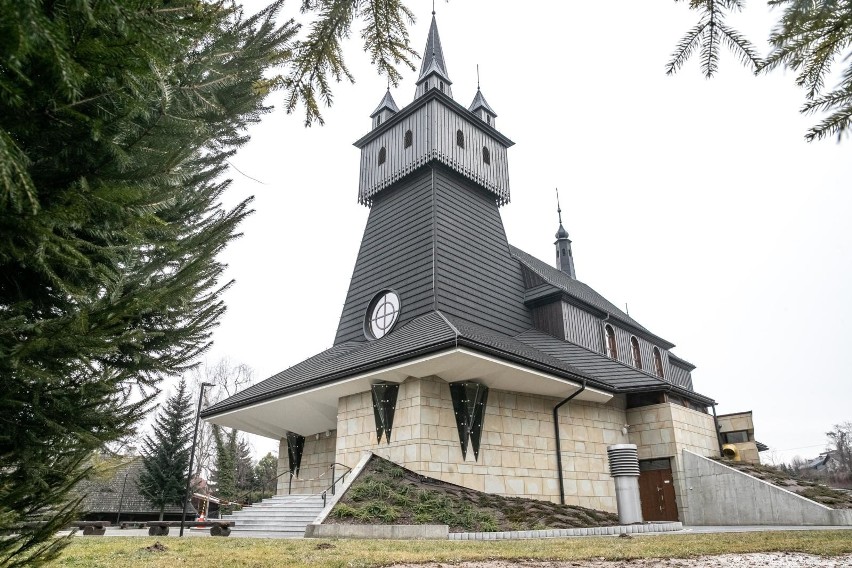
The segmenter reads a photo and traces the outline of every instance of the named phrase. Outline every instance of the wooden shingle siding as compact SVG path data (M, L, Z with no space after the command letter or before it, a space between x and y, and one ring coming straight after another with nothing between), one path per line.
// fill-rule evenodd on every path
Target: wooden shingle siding
M564 319L565 339L591 350L603 353L605 352L603 341L603 330L600 319L586 311L565 301L561 302Z
M494 196L441 166L435 167L436 231L436 266L438 309L455 316L508 335L514 335L533 326L530 313L523 304L524 284L520 265L510 254L503 226Z
M565 338L565 318L561 302L552 302L535 307L531 309L534 327L560 339Z
M431 310L434 304L432 285L433 278L431 173L425 171L410 178L375 201L369 216L335 339L335 344L351 340L364 340L363 323L369 302L381 289L392 288L400 295L401 311L398 326Z

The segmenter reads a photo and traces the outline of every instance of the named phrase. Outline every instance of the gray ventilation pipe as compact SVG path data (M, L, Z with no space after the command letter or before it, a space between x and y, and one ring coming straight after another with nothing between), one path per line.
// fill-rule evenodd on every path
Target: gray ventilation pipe
M624 525L643 522L640 500L638 478L640 474L638 459L637 448L636 444L618 444L607 447L611 476L614 477L619 523Z

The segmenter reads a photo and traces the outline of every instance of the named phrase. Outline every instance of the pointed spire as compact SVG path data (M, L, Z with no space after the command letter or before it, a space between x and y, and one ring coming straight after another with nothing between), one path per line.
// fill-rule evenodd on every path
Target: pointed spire
M445 63L434 11L432 11L432 18L422 62L417 82L417 89L415 98L421 96L431 88L438 88L450 96L452 96L450 88L451 83Z
M388 86L388 89L385 94L383 98L376 109L371 113L370 117L373 118L382 111L386 109L393 113L400 111L392 96Z
M576 276L573 259L573 254L571 248L571 242L567 231L562 224L561 213L561 207L559 201L558 187L556 190L559 227L555 236L556 258L557 268L566 274L572 279L576 279Z
M496 127L495 122L497 115L493 108L488 104L480 89L479 66L477 63L477 91L473 100L468 109L492 127Z

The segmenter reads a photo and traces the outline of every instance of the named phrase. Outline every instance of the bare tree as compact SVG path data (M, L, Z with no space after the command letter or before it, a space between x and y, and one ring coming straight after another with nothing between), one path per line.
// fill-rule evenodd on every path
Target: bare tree
M852 422L848 421L843 423L835 425L832 431L826 434L834 447L834 451L832 457L834 461L834 468L836 473L841 473L848 476L852 474Z
M202 383L208 383L214 385L205 389L202 406L207 407L236 393L252 385L254 381L254 370L244 363L234 363L226 356L211 364L206 362L192 370L190 381L194 388L196 398ZM193 475L198 477L209 478L215 459L215 445L211 425L203 421L199 427L196 449L195 465Z

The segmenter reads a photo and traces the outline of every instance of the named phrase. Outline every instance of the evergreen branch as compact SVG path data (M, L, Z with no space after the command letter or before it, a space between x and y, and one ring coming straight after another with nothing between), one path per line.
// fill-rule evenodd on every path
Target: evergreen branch
M700 22L696 26L689 31L680 41L672 54L671 59L667 65L666 73L671 76L680 69L691 56L694 51L701 41L701 37L707 25L705 22Z
M738 32L723 23L717 25L722 35L722 39L733 53L738 56L743 65L751 64L755 70L760 68L762 61L755 47L743 36Z

